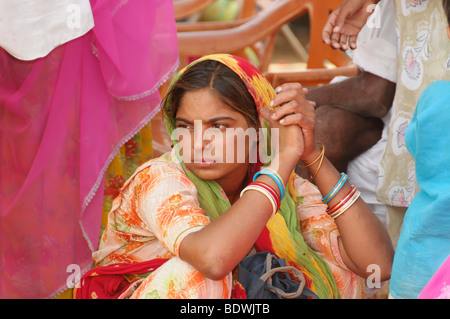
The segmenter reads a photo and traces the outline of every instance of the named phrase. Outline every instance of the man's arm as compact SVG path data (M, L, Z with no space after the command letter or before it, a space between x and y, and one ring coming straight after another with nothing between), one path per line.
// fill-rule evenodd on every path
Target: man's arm
M316 139L323 142L326 147L326 155L338 170L345 172L350 161L376 143L381 137L383 126L381 118L385 116L391 108L397 84L363 70L359 76L349 78L340 82L317 87L310 88L306 98L316 103ZM305 170L296 171L303 177L307 176Z
M327 85L310 88L306 99L316 102L316 108L322 105L328 105L337 107L357 114L366 117L372 117L381 118L385 116L391 108L396 88L396 84L390 81L363 70L360 75L346 79L340 82Z

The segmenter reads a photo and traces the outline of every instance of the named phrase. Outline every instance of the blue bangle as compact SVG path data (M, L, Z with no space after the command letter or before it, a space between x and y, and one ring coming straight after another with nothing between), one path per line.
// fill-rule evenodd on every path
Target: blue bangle
M281 179L281 178L269 170L263 169L259 171L254 175L253 181L255 181L258 176L261 175L261 174L270 176L275 182L277 185L280 191L280 201L284 196L285 192L285 188Z
M337 193L342 187L346 181L348 177L345 173L341 173L341 177L337 184L335 186L330 192L329 194L322 198L322 200L325 204L329 202Z

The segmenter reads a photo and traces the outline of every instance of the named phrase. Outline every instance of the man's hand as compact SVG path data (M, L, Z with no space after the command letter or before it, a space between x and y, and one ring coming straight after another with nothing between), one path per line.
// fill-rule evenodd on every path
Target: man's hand
M323 41L334 49L348 50L349 45L351 49L356 49L356 42L358 34L375 8L375 4L379 2L379 0L345 0L340 6L331 13L323 29L322 36Z

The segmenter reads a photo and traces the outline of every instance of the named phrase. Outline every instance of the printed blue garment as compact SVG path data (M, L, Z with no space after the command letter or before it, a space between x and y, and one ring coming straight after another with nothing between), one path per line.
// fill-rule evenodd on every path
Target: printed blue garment
M406 131L405 138L408 150L415 159L415 165L417 182L420 189L407 210L395 254L390 286L390 293L395 298L403 298L412 299L417 297L439 267L450 254L450 81L436 81L424 90L419 100L413 117Z

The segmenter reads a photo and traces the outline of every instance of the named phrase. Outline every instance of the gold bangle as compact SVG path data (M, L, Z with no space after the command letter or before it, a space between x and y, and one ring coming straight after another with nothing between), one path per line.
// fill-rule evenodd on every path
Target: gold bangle
M311 175L311 179L314 179L316 176L322 165L323 160L324 156L324 152L325 148L323 145L323 151L321 155L321 159L318 167L316 170L315 174L312 177Z
M304 166L301 166L297 165L298 168L306 168L312 165L317 162L320 158L323 158L325 150L325 147L323 143L319 141L315 143L317 144L321 144L322 146L322 150L320 155L312 162L311 163Z

